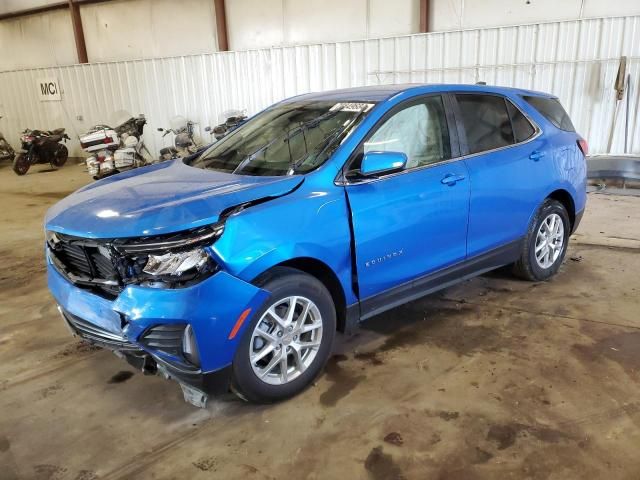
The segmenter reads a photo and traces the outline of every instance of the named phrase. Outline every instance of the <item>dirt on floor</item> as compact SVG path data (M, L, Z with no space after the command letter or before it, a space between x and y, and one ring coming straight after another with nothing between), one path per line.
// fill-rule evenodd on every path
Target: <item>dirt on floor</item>
M56 172L37 167L21 178L5 166L0 168L0 479L153 479L427 479L640 479L640 300L640 197L590 194L587 213L557 277L547 283L528 283L514 279L505 271L497 271L395 309L367 322L354 336L339 339L327 368L312 388L292 400L272 406L254 406L231 397L211 401L206 410L185 404L177 384L139 373L107 351L80 343L69 335L45 286L42 219L47 208L91 179L80 166L69 165Z

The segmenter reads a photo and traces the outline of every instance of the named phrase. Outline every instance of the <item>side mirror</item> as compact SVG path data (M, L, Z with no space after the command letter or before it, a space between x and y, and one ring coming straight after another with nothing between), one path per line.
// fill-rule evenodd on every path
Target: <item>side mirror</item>
M165 130L164 129L160 127L159 128L158 126L157 131L161 132Z
M209 126L208 126L204 128L204 131L209 132L211 131L211 127Z
M365 176L374 176L401 171L405 167L408 160L406 154L400 152L384 151L374 151L364 154L362 161L360 171L361 174Z

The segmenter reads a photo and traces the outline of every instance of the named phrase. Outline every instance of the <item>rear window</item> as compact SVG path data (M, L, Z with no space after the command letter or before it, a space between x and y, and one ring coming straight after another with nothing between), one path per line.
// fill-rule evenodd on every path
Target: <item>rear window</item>
M524 96L524 99L536 109L541 114L555 126L560 129L565 131L576 132L570 118L558 100L554 98L531 96Z
M505 100L499 96L479 94L457 94L456 99L458 103L467 139L467 143L470 154L494 149L514 144L514 135Z

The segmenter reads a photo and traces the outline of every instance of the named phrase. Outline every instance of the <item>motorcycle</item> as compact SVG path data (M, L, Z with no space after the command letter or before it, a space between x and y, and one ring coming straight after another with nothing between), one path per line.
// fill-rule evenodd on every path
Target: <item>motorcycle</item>
M25 175L33 164L38 164L49 163L55 169L61 167L66 163L68 156L68 150L66 146L60 143L70 139L66 133L64 127L50 131L32 130L27 129L21 133L21 146L22 150L15 158L13 162L13 170L18 175Z
M7 141L0 131L0 160L7 160L13 161L15 156L15 152L11 145ZM0 120L2 117L0 115Z
M207 126L205 130L215 137L215 141L219 140L246 122L248 118L244 111L236 110L231 110L222 113L219 118L223 119L221 123L214 127Z
M163 161L172 159L185 157L194 153L200 148L194 139L194 127L196 123L186 119L181 116L177 116L171 119L171 128L165 129L160 127L156 130L163 133L162 138L171 133L174 133L174 146L162 148L160 151L160 160Z
M143 114L134 117L126 111L119 111L114 114L112 119L109 123L117 126L113 127L102 124L91 127L89 131L80 137L81 148L92 155L85 160L88 172L95 180L126 170L150 164L145 157L144 152L151 156L142 139L143 130L147 120Z

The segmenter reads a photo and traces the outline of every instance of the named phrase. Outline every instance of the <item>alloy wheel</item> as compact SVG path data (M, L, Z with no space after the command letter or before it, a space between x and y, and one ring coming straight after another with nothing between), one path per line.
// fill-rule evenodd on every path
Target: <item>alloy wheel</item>
M313 362L316 357L322 341L323 325L321 314L314 302L302 296L290 296L273 303L262 316L256 325L252 334L249 353L251 366L256 376L262 381L271 385L284 385L299 377Z
M556 213L551 213L543 220L537 232L535 246L535 256L537 264L544 269L550 268L557 260L561 254L564 246L564 224L562 218Z

